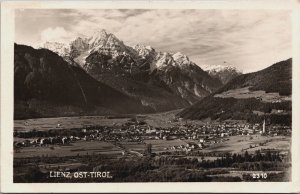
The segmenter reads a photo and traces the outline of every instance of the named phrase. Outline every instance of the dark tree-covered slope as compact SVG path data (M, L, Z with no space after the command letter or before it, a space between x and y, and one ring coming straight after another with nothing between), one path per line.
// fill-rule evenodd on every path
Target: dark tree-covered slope
M30 117L30 113L34 114L31 116L57 116L64 115L64 110L60 107L66 107L65 112L67 114L73 112L87 114L91 111L104 110L110 112L122 113L145 112L149 111L149 108L142 106L141 102L122 93L96 80L86 73L82 68L71 65L62 58L50 50L44 49L34 49L28 46L20 45L15 44L14 59L14 88L15 110L15 117ZM46 103L50 110L51 114L47 114L47 110L40 111ZM56 106L59 111L55 112Z
M288 59L277 63L267 68L257 72L241 75L235 78L219 90L208 96L191 106L178 113L178 116L189 119L202 119L206 118L226 120L227 119L234 119L247 120L251 122L255 122L260 121L265 118L269 118L273 123L290 124L291 120L292 103L291 99L292 89L292 59ZM249 87L249 93L244 95L249 95L249 97L234 97L234 91L239 91L238 89ZM277 98L274 100L268 100L273 94L270 93L277 93ZM250 96L255 92L260 93L259 97ZM231 90L231 96L221 95ZM261 93L261 91L265 91L265 93Z

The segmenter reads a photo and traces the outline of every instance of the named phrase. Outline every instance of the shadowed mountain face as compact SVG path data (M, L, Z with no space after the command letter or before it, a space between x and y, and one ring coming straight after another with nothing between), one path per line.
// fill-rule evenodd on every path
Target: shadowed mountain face
M150 78L153 83L164 85L176 94L187 100L191 104L208 95L220 87L220 83L218 79L212 79L209 75L196 65L191 63L186 67L175 66L175 67L171 66L167 66L158 70L159 69L155 69L151 74L151 78Z
M176 53L158 52L150 46L136 45L132 47L126 45L114 35L103 30L98 30L91 37L85 38L78 38L72 42L63 50L60 45L55 50L54 46L46 45L46 48L51 49L64 57L73 64L78 64L90 75L99 81L103 82L115 89L127 95L140 100L143 104L148 106L157 111L163 111L186 107L214 91L222 86L222 84L219 79L212 78L208 73L203 71L200 67L190 61L188 57L180 53ZM70 50L69 54L60 51Z
M14 59L14 88L15 110L15 118L19 118L47 116L55 116L79 114L106 113L131 113L153 111L152 109L142 105L140 101L132 98L96 80L86 73L82 68L71 65L56 54L46 49L40 49L36 50L31 47L15 44Z
M207 118L224 120L227 119L234 119L247 120L251 122L261 121L262 119L267 118L274 123L289 124L291 123L291 114L292 104L291 100L292 88L292 59L288 59L288 60L277 63L263 70L257 72L241 75L235 78L223 87L222 88L179 113L178 116L189 119L203 119Z

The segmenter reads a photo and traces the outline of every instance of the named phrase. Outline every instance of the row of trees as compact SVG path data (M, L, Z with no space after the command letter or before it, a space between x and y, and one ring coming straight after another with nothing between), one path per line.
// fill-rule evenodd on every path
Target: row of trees
M236 164L250 162L262 162L266 161L273 162L282 162L281 157L280 157L278 152L272 152L269 150L264 154L263 154L258 150L254 153L256 154L251 155L246 151L244 154L244 155L233 153L235 154L231 154L229 153L224 157L219 158L213 161L208 161L204 160L197 166L207 168L226 167L239 167L233 165Z
M249 154L247 151L243 154L233 154L229 153L215 160L204 160L199 161L195 158L192 159L184 157L162 156L156 156L154 157L149 154L145 157L139 158L123 158L117 159L102 155L71 156L65 157L47 157L47 156L35 158L19 159L14 160L14 170L22 169L27 169L26 174L31 174L32 179L33 183L36 179L40 181L49 181L47 173L41 173L38 169L40 164L50 163L52 164L59 163L64 163L70 160L75 160L83 164L83 165L74 170L83 171L110 171L113 177L113 179L106 180L104 179L100 181L125 182L140 182L157 181L161 182L166 181L186 181L191 182L195 181L199 182L204 181L242 181L237 177L233 177L232 180L227 179L215 178L207 175L224 174L228 173L226 169L231 168L242 170L281 170L285 171L291 164L283 162L278 152L267 151L264 153L257 151L253 154ZM151 144L146 149L148 153L151 153ZM86 182L94 182L98 180L89 180L85 179ZM32 164L25 168L24 168L24 164ZM71 181L69 180L59 180L62 181ZM53 182L58 180L49 180ZM219 168L227 168L223 170Z
M288 112L290 112L292 108L292 104L290 101L286 101L278 103L264 102L259 99L253 98L242 99L228 98L220 98L209 96L200 101L197 105L197 109L193 108L188 112L185 113L185 117L197 119L207 118L209 117L213 120L219 119L224 120L228 119L245 120L252 123L258 123L263 121L266 117L270 119L272 123L277 124L291 125L291 114L282 115L278 115L270 114L272 111L272 109L281 110ZM253 113L254 110L263 112L266 115L261 116Z

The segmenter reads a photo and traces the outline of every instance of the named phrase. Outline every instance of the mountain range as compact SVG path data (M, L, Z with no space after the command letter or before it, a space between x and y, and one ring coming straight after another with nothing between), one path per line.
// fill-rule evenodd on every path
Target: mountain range
M222 86L221 80L212 77L189 59L187 56L179 52L175 53L161 52L157 51L150 46L138 45L131 47L126 45L114 35L103 30L97 30L92 36L83 38L79 37L62 47L60 43L49 44L49 42L45 43L43 47L57 53L67 61L75 66L79 66L95 79L106 84L119 91L127 95L140 100L145 106L149 106L155 111L162 111L185 107L195 102L214 91Z
M29 46L15 44L14 73L14 82L15 110L14 115L16 119L59 116L130 113L143 113L164 111L182 108L186 107L221 87L222 83L217 79L213 78L194 63L184 54L178 53L159 52L150 46L136 45L132 47L126 45L112 34L100 29L87 39L79 37L67 44L55 42L46 42L42 48L36 49Z
M79 37L67 44L55 42L47 42L39 49L35 49L29 46L15 44L14 75L14 82L15 110L14 115L16 119L40 117L83 115L126 114L159 112L185 108L176 116L191 119L232 119L257 120L267 116L278 121L278 118L285 117L290 118L291 106L291 59L280 62L258 72L243 74L234 67L229 65L209 66L199 66L190 60L189 57L179 52L171 53L158 51L150 46L139 45L131 46L126 45L114 35L103 30L99 30L89 37Z

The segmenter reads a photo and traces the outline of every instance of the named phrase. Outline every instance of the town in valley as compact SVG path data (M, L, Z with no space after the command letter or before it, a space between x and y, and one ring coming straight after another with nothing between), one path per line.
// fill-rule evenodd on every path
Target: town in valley
M146 165L147 173L154 174L139 181L150 181L158 170L165 167L186 173L185 181L191 181L192 177L197 181L229 181L277 181L288 180L291 158L290 154L291 126L269 124L265 119L262 123L251 124L243 121L233 120L215 122L186 120L174 117L174 111L163 113L165 119L161 119L161 114L145 115L113 116L95 116L60 118L48 118L49 123L44 123L43 119L15 120L14 143L15 158L14 162L16 175L20 181L25 174L24 162L27 167L38 167L40 171L36 176L41 180L53 182L72 181L67 178L53 178L46 172L53 171L74 173L81 170L87 170L92 171L96 169L110 171L112 179L90 178L83 181L121 181L131 177L122 177L122 170L128 170L134 168L140 174L138 169ZM256 173L266 173L269 177L253 179ZM177 181L172 177L163 177L162 181ZM131 161L137 164L130 165ZM99 160L93 161L96 157ZM123 166L119 168L115 166Z

